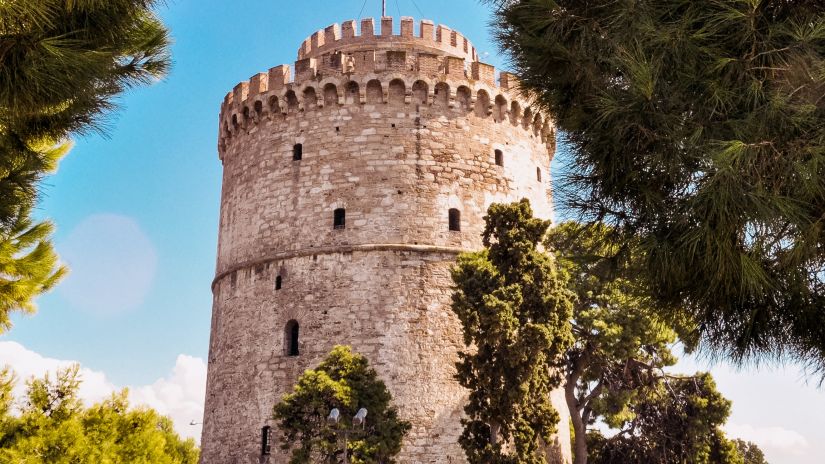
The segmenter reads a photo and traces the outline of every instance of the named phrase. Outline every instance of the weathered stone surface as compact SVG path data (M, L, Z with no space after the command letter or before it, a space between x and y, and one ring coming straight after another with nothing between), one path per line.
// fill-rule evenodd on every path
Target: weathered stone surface
M342 32L332 26L303 43L296 69L296 82L288 82L288 66L272 68L267 87L258 74L249 85L239 85L221 106L219 152L224 168L217 267L215 279L207 393L202 444L202 464L287 462L275 443L271 455L261 456L261 427L271 424L272 407L305 369L314 367L335 344L349 344L368 358L391 390L402 416L414 424L398 461L405 463L465 462L457 441L466 393L454 380L456 352L463 348L458 321L449 308L451 291L450 268L458 252L479 249L484 212L491 203L529 198L538 217L552 217L549 168L555 146L551 122L529 108L529 102L494 83L495 70L474 60L470 77L449 69L448 58L474 59L475 51L459 33L439 34L434 39L431 21L417 37L406 20L402 36L355 34L353 22L345 23ZM563 395L553 395L562 413L559 442L564 445L554 459L569 461L569 441ZM291 320L300 323L300 356L288 357L286 327ZM452 207L461 211L461 231L449 231L448 212ZM345 229L333 229L333 210L346 209ZM293 160L294 145L302 144L301 160ZM495 150L502 150L503 166L495 165ZM274 288L278 276L283 288Z

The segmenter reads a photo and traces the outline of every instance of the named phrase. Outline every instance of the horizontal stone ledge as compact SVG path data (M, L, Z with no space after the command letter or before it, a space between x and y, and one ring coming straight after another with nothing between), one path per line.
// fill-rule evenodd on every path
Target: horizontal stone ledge
M332 246L313 248L306 248L298 250L278 253L265 257L240 263L223 272L218 273L211 284L213 291L219 281L233 273L243 269L250 268L271 262L316 255L325 255L343 253L378 251L407 251L412 252L457 254L476 251L462 248L430 245L389 244L370 244L350 245Z

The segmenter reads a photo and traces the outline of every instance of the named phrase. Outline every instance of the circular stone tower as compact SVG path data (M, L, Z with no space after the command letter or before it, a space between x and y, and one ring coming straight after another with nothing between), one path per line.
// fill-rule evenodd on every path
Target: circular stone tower
M366 357L389 387L402 417L413 424L398 461L405 463L465 463L457 438L467 393L454 379L457 352L463 348L459 323L450 308L452 285L449 271L458 253L480 249L485 210L492 203L529 199L538 217L552 217L550 166L555 147L553 124L519 95L514 78L478 61L475 48L459 33L425 20L416 25L411 18L401 18L400 35L393 34L393 18L384 17L377 32L372 19L333 25L312 35L300 47L293 77L288 65L277 66L236 86L221 106L219 152L224 168L216 278L212 285L214 297L201 463L284 463L287 459L278 446L279 435L271 418L273 407L304 370L316 366L335 344L347 344ZM553 399L562 415L559 441L564 449L550 452L553 462L569 461L569 438L563 394ZM271 427L271 450L262 449L267 426Z

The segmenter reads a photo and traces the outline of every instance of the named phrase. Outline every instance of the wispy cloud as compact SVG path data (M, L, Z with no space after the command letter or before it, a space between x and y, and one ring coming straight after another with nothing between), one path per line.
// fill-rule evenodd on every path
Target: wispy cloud
M803 456L807 454L809 446L808 440L799 432L779 427L756 427L751 425L745 424L728 423L725 427L727 434L732 438L738 438L756 443L764 451L769 454L781 453L784 455Z
M201 425L189 425L191 421L200 422L203 414L206 378L206 363L202 359L180 354L170 373L149 385L139 386L129 386L130 400L133 405L145 405L153 408L162 414L171 417L179 434L200 441ZM24 380L33 376L41 377L48 372L53 373L58 369L74 364L76 361L48 358L28 349L16 342L2 341L0 345L0 366L8 365L14 369L18 376L18 382L15 388L15 397L22 397L25 387ZM82 382L79 393L86 406L100 401L122 388L108 381L104 373L81 366Z

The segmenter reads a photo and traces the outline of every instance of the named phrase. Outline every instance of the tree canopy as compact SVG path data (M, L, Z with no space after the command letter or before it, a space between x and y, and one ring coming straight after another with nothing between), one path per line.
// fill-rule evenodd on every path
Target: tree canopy
M533 217L528 200L516 203L491 205L486 213L483 237L484 250L460 255L452 274L456 286L452 307L462 324L465 343L470 349L459 354L458 381L470 391L460 442L470 463L545 463L544 445L550 445L560 417L550 402L549 393L562 383L560 371L564 364L564 354L572 342L570 323L572 305L564 274L556 269L551 255L539 250L550 222Z
M738 439L734 440L739 452L743 459L743 464L769 464L760 448L755 443Z
M617 273L609 258L616 253L615 247L606 243L605 237L611 233L611 228L604 225L587 226L574 222L565 222L550 230L546 239L547 249L555 254L560 267L571 277L567 285L574 295L572 325L574 344L566 351L567 365L565 371L565 393L574 431L574 455L576 464L588 463L587 429L599 420L611 427L618 428L632 415L633 402L637 401L641 390L658 381L665 369L678 361L670 350L680 334L682 339L689 339L693 331L689 324L670 323L659 316L659 308L651 297L645 281L629 271Z
M300 377L292 393L288 394L274 408L274 417L282 434L282 449L291 450L291 464L301 464L315 462L338 462L346 451L352 464L395 463L393 457L400 451L403 438L411 427L410 423L399 418L397 410L391 403L391 394L374 369L370 368L366 357L353 352L349 346L336 346L317 368L305 371ZM350 426L349 422L360 408L366 408L368 413L365 427ZM327 423L327 418L333 408L339 409L342 418L338 426ZM345 452L342 436L347 433L347 448Z
M734 442L726 438L721 428L730 413L730 403L716 389L714 381L709 374L702 373L689 377L663 377L651 386L638 390L630 409L632 414L623 421L617 434L607 439L597 432L591 432L588 438L591 450L591 463L598 464L744 464Z
M8 313L15 310L32 311L34 297L53 286L66 271L59 263L50 242L51 225L47 222L36 223L30 219L42 178L56 169L58 161L69 149L68 139L71 135L104 129L107 118L115 106L114 98L125 90L135 86L149 83L165 75L170 65L168 32L152 11L157 0L8 0L0 2L0 332L9 327Z
M571 147L572 168L565 189L566 204L588 221L605 221L616 228L611 240L619 245L618 254L629 252L623 243L635 242L645 257L643 269L662 308L679 308L696 321L706 350L736 359L790 356L810 362L813 368L825 368L825 226L825 7L825 3L814 0L645 0L626 2L607 0L491 0L497 7L497 36L503 48L509 52L524 91L553 116Z
M78 365L69 368L58 371L54 379L48 377L27 380L26 396L22 400L20 410L15 412L12 391L15 381L14 374L8 369L0 370L0 462L34 464L121 464L197 464L198 452L193 439L182 440L174 430L171 420L148 408L133 408L129 406L126 389L86 409L78 397L81 380L78 374Z

